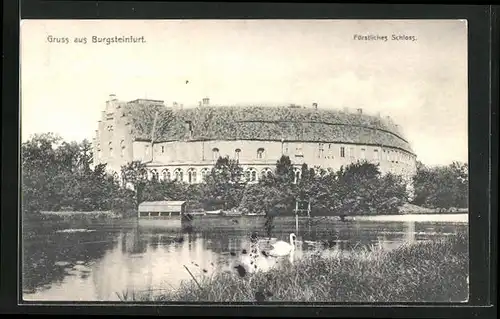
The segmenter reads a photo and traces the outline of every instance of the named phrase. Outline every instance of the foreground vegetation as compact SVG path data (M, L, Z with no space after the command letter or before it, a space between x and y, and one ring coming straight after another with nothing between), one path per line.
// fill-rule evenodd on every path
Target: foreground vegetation
M92 147L88 141L67 143L53 134L43 134L35 136L22 144L22 205L24 216L33 219L41 211L114 211L125 217L135 216L138 204L143 201L166 200L184 200L194 207L209 210L237 210L243 213L264 214L271 218L280 215L293 214L296 200L311 202L312 216L337 215L341 216L375 214L398 214L400 206L412 199L401 176L381 173L377 164L362 161L342 167L337 171L317 167L313 168L304 163L299 169L293 165L289 157L283 156L277 160L274 169L259 177L246 175L237 161L226 157L218 160L201 184L192 184L176 181L173 175L170 180L163 180L163 175L147 173L145 163L131 162L121 168L121 172L111 175L103 164L93 166ZM439 168L427 168L419 163L415 180L414 204L432 208L467 207L468 177L466 164L454 163L448 166ZM249 179L258 179L258 183L245 183ZM133 186L128 188L123 185Z
M157 291L141 292L126 291L119 294L122 301L138 301L227 302L283 301L306 302L462 302L468 300L468 234L462 233L439 241L422 242L405 245L391 251L380 250L356 252L352 254L344 254L326 258L315 255L296 262L292 265L284 265L265 273L248 274L243 277L236 273L219 272L202 278L196 284L193 280L181 283L179 290L163 293Z

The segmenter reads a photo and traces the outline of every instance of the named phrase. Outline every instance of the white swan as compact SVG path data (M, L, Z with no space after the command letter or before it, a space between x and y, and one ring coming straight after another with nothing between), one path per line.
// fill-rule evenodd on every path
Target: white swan
M271 256L278 257L286 256L290 254L291 252L295 250L295 245L294 240L296 239L296 235L292 233L290 235L290 243L288 243L284 241L278 241L272 245L273 248L269 251L269 255Z

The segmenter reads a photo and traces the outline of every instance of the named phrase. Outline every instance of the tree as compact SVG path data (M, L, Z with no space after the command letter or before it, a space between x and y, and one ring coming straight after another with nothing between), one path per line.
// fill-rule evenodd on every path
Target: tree
M454 162L449 165L445 166L428 167L420 163L417 166L417 172L413 179L415 196L413 200L414 204L426 207L443 209L456 208L466 208L468 205L468 165L465 163Z
M219 158L208 176L206 177L204 194L207 201L213 201L213 200L222 202L224 209L230 209L238 206L244 191L243 170L236 160L229 159L229 157L219 157Z
M134 196L136 208L138 208L138 206L143 200L143 193L147 183L148 182L147 175L146 165L138 161L133 161L121 167L121 171L122 183L124 187L128 187L134 191Z
M277 161L276 165L274 178L276 183L280 185L288 185L293 183L294 179L294 168L289 157L284 155Z
M60 137L51 133L36 135L21 145L22 197L22 209L24 216L35 214L43 210L55 210L68 209L80 211L91 210L106 210L112 207L113 194L118 190L118 186L105 171L105 165L97 165L93 170L91 169L92 157L90 143L85 140L79 143L62 141Z

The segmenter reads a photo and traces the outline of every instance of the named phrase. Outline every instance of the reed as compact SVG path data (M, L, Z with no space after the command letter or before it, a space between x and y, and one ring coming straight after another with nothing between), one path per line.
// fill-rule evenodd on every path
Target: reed
M183 282L178 289L155 292L130 293L120 299L124 301L189 302L317 302L465 302L468 298L468 241L467 234L461 233L442 240L403 245L399 248L391 251L386 251L379 249L369 249L349 251L325 258L318 253L297 261L292 265L286 264L264 273L248 274L242 277L235 273L218 272L210 276L205 276L196 283L192 280Z

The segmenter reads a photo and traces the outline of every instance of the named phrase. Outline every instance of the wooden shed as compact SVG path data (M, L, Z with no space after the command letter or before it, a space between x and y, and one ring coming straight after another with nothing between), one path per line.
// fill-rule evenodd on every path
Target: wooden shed
M139 204L138 211L138 218L161 217L179 217L186 213L186 201L146 201Z

